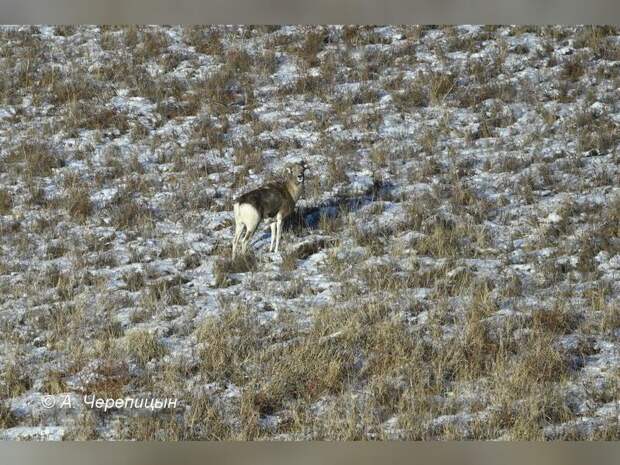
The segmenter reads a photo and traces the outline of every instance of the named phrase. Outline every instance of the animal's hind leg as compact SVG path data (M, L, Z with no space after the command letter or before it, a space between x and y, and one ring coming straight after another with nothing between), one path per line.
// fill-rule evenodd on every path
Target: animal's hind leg
M272 252L273 252L273 250L276 238L277 224L276 222L272 222L270 225L271 231L271 239L269 251Z
M234 261L234 259L236 255L236 250L238 246L244 227L243 223L239 222L236 222L235 227L235 233L232 246L232 257Z
M244 237L242 241L242 250L244 254L247 253L247 247L250 240L254 234L258 226L258 223L256 223L252 225L246 225L246 231Z

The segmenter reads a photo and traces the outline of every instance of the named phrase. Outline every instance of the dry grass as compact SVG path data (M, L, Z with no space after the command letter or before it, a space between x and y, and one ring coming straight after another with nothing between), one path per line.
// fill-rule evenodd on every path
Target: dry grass
M262 154L259 148L251 145L248 141L244 140L235 148L234 154L235 164L243 166L247 170L259 171L262 167Z
M70 190L67 196L67 210L72 217L81 222L85 221L90 216L93 211L93 206L90 197L90 193L86 187L81 186L79 187L75 187Z
M110 128L116 129L122 134L128 132L130 129L127 116L113 109L98 107L93 107L85 103L79 102L70 104L70 113L65 120L67 130L73 132L81 129L98 130L104 130Z
M77 389L109 398L147 393L180 397L187 408L153 415L98 415L86 412L67 430L67 439L95 439L108 427L114 437L144 440L301 439L617 439L617 421L583 434L571 424L585 415L567 388L575 389L592 412L615 399L617 372L601 370L598 385L584 368L615 343L620 316L613 276L620 247L620 198L614 197L619 136L612 114L619 48L614 27L487 26L465 33L456 26L394 26L392 31L369 26L279 28L266 26L116 27L55 26L53 40L34 27L8 28L0 33L0 96L6 104L6 145L0 169L0 232L0 304L13 310L1 318L0 343L14 349L0 376L0 429L40 420L17 417L5 400L38 390L52 395ZM286 226L295 238L283 248L282 261L261 250L230 260L230 199L248 187L263 182L285 160L304 156L313 167L302 204ZM526 69L543 69L533 81ZM559 53L569 42L575 53ZM389 433L386 422L400 430Z
M4 399L19 396L31 387L31 380L25 372L22 367L14 363L9 362L4 368L0 378L2 381L0 394Z
M540 389L541 384L558 382L567 375L565 361L553 348L551 336L536 330L529 336L525 352L514 359L519 343L513 337L519 326L516 322L503 327L500 341L482 319L495 311L492 306L487 309L490 289L476 284L472 304L463 322L464 330L454 343L434 349L419 338L411 337L409 327L396 317L389 305L373 303L337 313L322 311L317 313L312 328L287 327L281 349L274 350L271 325L259 322L244 306L232 306L219 317L207 320L198 331L199 339L205 343L202 369L214 379L244 386L240 409L242 423L238 434L245 438L257 438L265 434L256 422L261 416L286 411L292 416L282 432L304 432L314 438L329 437L364 437L364 431L376 431L381 418L396 413L412 438L446 437L449 432L429 430L424 420L442 412L438 406L433 407L433 396L446 390L457 380L475 380L484 373L501 383L495 387L501 404L507 406L524 395L528 396L523 410L503 414L497 409L490 423L473 432L473 437L496 437L507 427L511 427L514 438L539 438L540 426L553 421L564 420L573 417L554 388ZM365 399L363 416L346 428L335 417L315 417L312 430L306 428L311 402L325 395L340 397L349 387L361 383L370 388L370 397ZM408 388L398 387L389 381L402 376L409 380ZM359 358L365 360L362 369L351 361ZM336 403L330 413L346 406ZM346 415L353 414L347 406Z
M455 88L455 77L449 74L437 73L432 73L428 78L430 85L430 100L431 104L436 105L443 103L447 96Z
M576 81L584 74L585 70L584 58L580 55L576 55L571 57L564 62L562 72L562 77L569 80Z
M111 216L112 224L121 229L130 229L147 227L153 223L152 211L146 206L142 204L136 199L131 191L126 191L122 192L118 192L115 198L107 208L107 213Z
M131 271L133 272L126 273L123 277L124 281L126 282L126 286L128 290L133 292L138 291L144 288L146 283L145 282L144 273L137 271Z
M203 53L209 55L213 55L218 56L223 54L223 46L221 40L221 33L216 30L211 30L210 28L202 26L187 27L184 32L187 43L195 48L198 53Z
M252 251L249 250L245 255L238 255L233 261L227 257L221 257L215 264L214 270L216 287L226 287L234 283L233 282L229 274L240 273L245 273L257 270L258 264L256 257Z
M297 52L300 59L304 60L307 66L311 67L319 65L319 60L317 59L317 55L322 49L327 39L327 34L323 31L311 31L306 35Z
M392 86L396 89L391 94L395 104L399 110L405 112L405 111L410 112L413 108L420 107L426 107L429 103L429 98L427 90L422 83L423 79L421 78L405 86L404 92L400 90L402 85L402 81L393 83Z
M4 189L0 189L0 214L5 214L10 213L13 205L13 201L11 193Z
M67 392L67 386L63 379L63 374L59 372L54 371L48 373L44 382L43 392L52 395L56 395L62 393Z
M161 281L148 285L148 292L143 296L143 300L146 305L152 307L159 305L186 305L187 302L183 295L179 285L183 281L178 278L170 281Z
M476 236L477 230L468 225L462 223L454 224L448 221L438 220L427 226L427 235L416 241L415 246L417 253L421 255L429 255L435 257L456 257L471 256L473 252L471 245Z
M13 151L6 160L9 167L14 167L18 174L21 174L29 178L44 176L49 176L55 168L59 168L64 166L64 160L60 157L52 152L51 148L47 143L29 142L24 142Z
M349 179L346 173L346 165L344 161L339 157L334 155L330 157L327 165L328 181L328 188L341 183L346 183Z
M128 354L134 358L139 364L143 366L148 362L154 359L159 359L167 352L165 347L155 335L145 330L137 330L129 333L126 337L126 339Z
M16 417L9 408L5 406L4 402L0 402L0 429L7 429L15 426L19 423Z

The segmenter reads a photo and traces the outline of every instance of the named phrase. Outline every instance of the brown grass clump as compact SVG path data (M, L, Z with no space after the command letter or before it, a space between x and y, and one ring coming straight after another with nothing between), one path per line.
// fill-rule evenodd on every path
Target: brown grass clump
M332 186L336 185L340 183L345 183L349 181L348 175L346 173L346 163L341 159L343 158L334 155L329 158L327 166L327 171L329 186L334 187Z
M144 288L146 284L145 282L144 273L137 271L127 272L123 277L124 281L126 282L126 286L128 290L133 292L138 291Z
M305 35L305 38L297 52L299 57L306 62L307 66L312 67L320 64L317 55L322 49L327 39L326 32L320 31L311 31Z
M574 43L576 48L590 48L598 59L603 59L612 61L617 60L620 56L620 48L614 40L612 36L619 34L616 26L609 26L593 25L591 26L585 26L577 33Z
M141 38L141 47L136 50L138 57L144 60L160 56L164 50L168 47L169 43L168 35L163 31L144 31Z
M230 70L230 71L236 75L249 72L253 65L253 60L251 55L244 49L229 49L226 53L225 59L226 65Z
M31 387L31 380L23 370L22 368L15 363L7 363L4 368L3 373L1 373L2 378L2 390L0 393L3 398L10 398L19 396Z
M226 132L224 127L228 120L222 125L223 127L219 127L209 118L205 117L198 119L193 131L194 136L199 139L204 139L207 145L206 148L221 148L223 145L223 133Z
M321 77L308 74L304 74L292 83L280 87L278 91L281 96L285 96L293 94L306 94L310 96L317 96L322 97L327 89L325 80L324 82Z
M456 81L454 76L450 74L440 73L433 73L429 76L430 88L429 96L431 104L438 105L442 103L454 88L456 84Z
M131 129L128 122L128 117L124 114L112 109L93 106L85 103L80 102L75 104L71 104L72 107L70 116L65 119L67 125L67 129L72 130L85 129L96 130L94 129L102 130L110 128L116 129L121 133L125 133Z
M255 271L258 269L258 262L256 257L252 251L248 249L248 253L244 255L239 255L233 260L226 257L222 257L216 261L214 269L216 287L226 287L234 283L229 275L236 273L245 273Z
M127 362L123 361L112 360L109 353L104 356L102 363L95 371L96 376L93 381L88 383L85 387L85 392L101 397L117 398L123 395L124 390L130 379ZM104 340L99 343L100 349L109 351L113 348L110 340ZM136 346L136 352L140 353L140 348Z
M392 98L395 105L401 112L410 112L417 107L426 107L429 103L429 98L427 89L422 84L421 80L416 80L413 82L407 83L404 90L397 89L391 93Z
M48 176L52 174L53 169L64 166L64 160L60 157L52 152L51 148L47 143L31 142L24 142L11 153L7 160L9 166L15 166L18 173L22 173L28 177Z
M154 359L159 359L167 352L165 347L155 335L145 330L138 331L133 331L126 336L127 340L127 349L130 355L136 359L139 364L143 366L148 362Z
M288 272L295 270L297 267L298 258L297 253L293 252L288 252L284 254L283 253L281 269Z
M248 170L259 171L262 166L262 154L260 148L252 145L244 139L235 149L234 154L235 163L242 166Z
M165 305L186 305L187 303L186 299L184 298L179 285L182 281L182 280L178 278L171 281L160 281L149 285L147 294L144 297L146 304L152 306L162 303Z
M12 412L5 404L4 402L0 402L0 429L6 429L11 428L17 426L18 422L17 418Z
M190 26L184 30L184 37L187 43L195 48L198 53L203 53L209 55L219 56L223 54L224 47L221 41L221 33L208 27L202 26Z
M534 312L532 316L533 327L544 332L554 334L569 334L575 331L578 327L581 321L579 313L567 307L560 302L556 302L551 309L547 310L542 309Z
M4 189L0 189L0 214L5 214L10 213L13 205L13 201L12 196L10 192Z
M200 358L202 370L215 380L225 380L229 379L234 382L237 378L238 370L243 366L243 362L257 347L259 338L263 336L265 328L256 321L256 315L241 306L226 306L221 316L207 319L199 328L197 334L198 340L205 343L207 347ZM233 343L238 337L238 344Z
M221 317L207 320L198 331L198 338L207 345L201 357L202 363L201 369L213 379L224 381L228 380L242 384L249 404L243 407L251 410L244 415L249 421L254 417L253 412L260 416L278 411L293 399L315 399L323 393L340 391L345 381L346 368L350 361L334 342L320 341L325 332L320 326L315 328L307 335L302 338L282 344L280 348L270 347L269 335L271 331L268 324L260 324L247 308L236 306L226 308Z
M570 80L575 81L579 79L585 72L586 66L584 62L584 57L578 54L571 57L565 61L562 67L561 77Z
M44 382L43 391L48 394L53 395L59 394L67 391L67 386L63 379L63 373L56 371L52 371L47 374Z
M429 255L435 257L446 257L467 256L471 254L471 248L467 242L467 238L471 236L471 230L465 225L460 223L455 225L449 222L440 220L434 222L428 228L428 234L424 237L416 241L415 246L418 254L423 255Z
M86 187L82 186L71 188L66 198L67 210L72 217L81 222L85 221L90 216L93 211L93 206L90 198L90 194Z
M124 191L118 193L110 204L106 209L112 220L112 223L117 227L123 229L134 229L151 225L152 223L152 212L148 207L140 203L135 199L131 192Z
M57 25L54 29L55 34L60 36L67 37L72 35L76 33L77 27L74 25Z
M100 97L102 92L107 93L107 89L95 81L89 79L85 79L78 74L68 76L52 76L47 79L52 80L51 86L51 102L55 105L60 105L83 100L90 100L96 97Z

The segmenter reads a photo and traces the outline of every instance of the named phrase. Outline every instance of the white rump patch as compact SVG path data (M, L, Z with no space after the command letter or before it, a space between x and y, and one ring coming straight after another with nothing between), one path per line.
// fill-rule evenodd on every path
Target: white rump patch
M243 224L249 230L255 229L260 221L260 216L257 210L251 205L246 203L241 203L243 204L238 204L238 208L236 210L236 216L235 220Z

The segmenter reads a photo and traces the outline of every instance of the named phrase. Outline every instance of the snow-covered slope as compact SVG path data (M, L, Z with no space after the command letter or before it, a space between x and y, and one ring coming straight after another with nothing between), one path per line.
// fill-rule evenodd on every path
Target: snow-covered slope
M346 27L97 27L1 27L0 50L0 438L54 440L84 438L250 439L473 438L493 439L618 438L620 359L620 168L620 32L610 27ZM232 198L280 174L287 164L304 158L310 167L305 195L283 233L282 254L269 254L269 228L259 230L249 257L231 263ZM96 399L178 399L173 408L94 407L83 400Z

